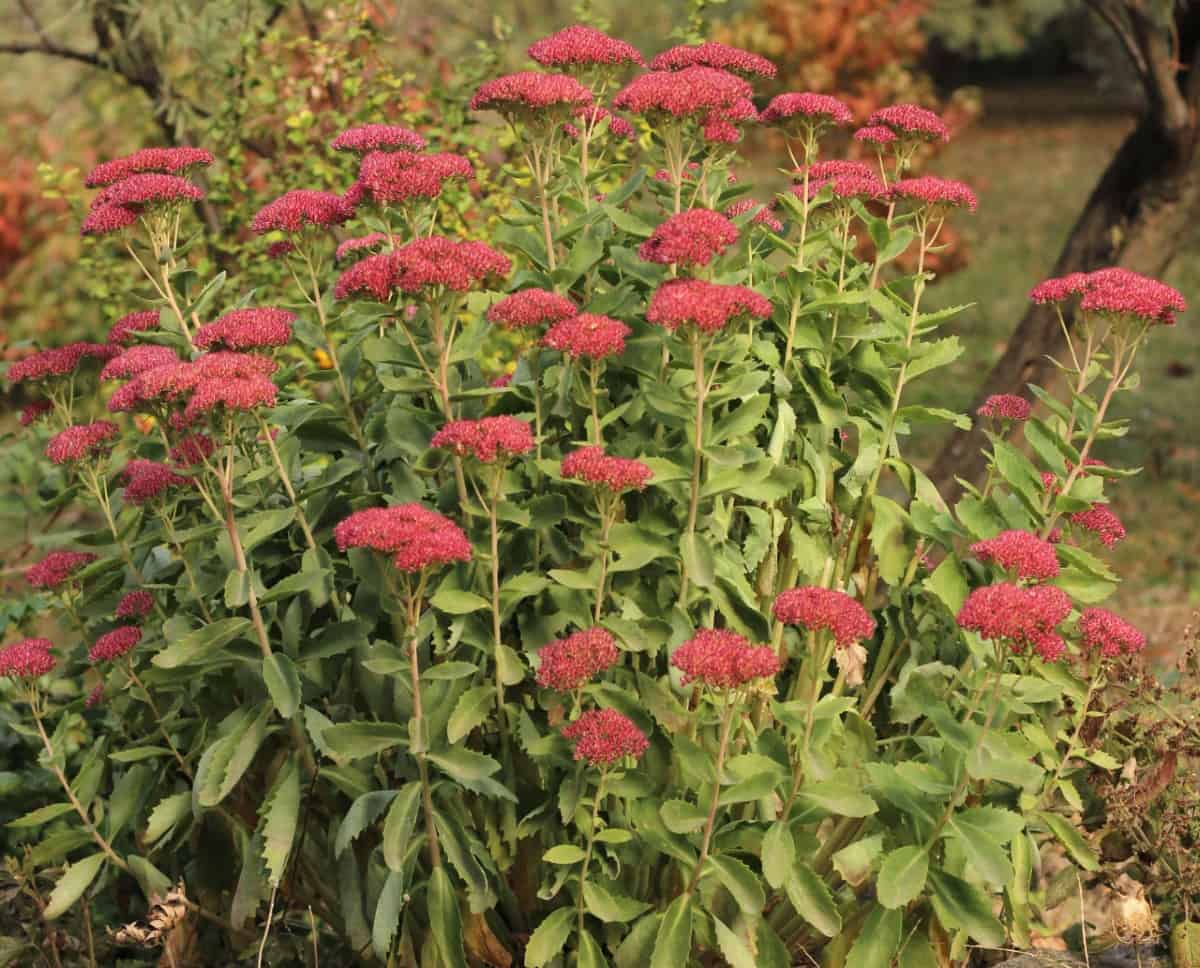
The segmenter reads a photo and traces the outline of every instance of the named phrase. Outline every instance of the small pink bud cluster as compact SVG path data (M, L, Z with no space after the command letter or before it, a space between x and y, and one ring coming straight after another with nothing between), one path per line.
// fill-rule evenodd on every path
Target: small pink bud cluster
M1096 535L1105 547L1111 547L1126 537L1127 533L1123 524L1114 512L1105 503L1092 503L1091 508L1071 514L1069 520L1075 525Z
M13 384L24 382L40 382L69 376L75 373L84 362L92 360L106 361L117 355L119 348L107 345L83 342L76 342L60 347L43 350L32 354L11 364L6 373L7 380Z
M344 196L352 204L357 205L366 200L377 205L400 204L415 199L430 199L439 197L447 181L454 178L472 178L474 170L469 160L461 155L450 153L423 154L401 151L381 151L368 153L361 161L357 179Z
M765 225L776 233L783 232L783 223L772 212L773 206L761 203L754 199L746 198L733 203L724 210L725 218L734 219L749 212L755 212L750 223L756 225Z
M26 405L21 411L19 415L19 422L21 426L25 427L29 426L50 414L53 410L53 405L48 400L39 400Z
M898 139L897 134L889 127L882 125L868 125L855 130L853 137L857 142L873 145L878 149L895 143Z
M773 78L776 74L776 66L765 58L745 50L716 42L707 42L697 45L679 45L657 55L649 64L652 71L679 71L698 66L717 69L740 75Z
M565 692L570 692L580 688L601 673L617 664L621 656L614 637L605 629L599 626L579 631L543 646L538 654L539 664L536 681L543 687Z
M449 449L460 457L473 457L482 463L489 464L506 461L513 456L520 456L533 450L535 443L531 427L528 423L511 416L495 416L475 420L463 419L450 421L435 433L431 441L431 447Z
M132 225L144 214L166 208L173 208L182 204L201 200L205 196L201 189L184 178L172 174L152 173L142 173L129 175L102 189L93 200L89 212L81 226L83 235L99 235L121 230Z
M400 570L413 572L458 561L470 560L471 545L462 529L448 518L416 502L381 508L373 508L353 513L338 524L334 530L335 541L342 552L350 548L366 548L392 555L393 564Z
M962 628L974 631L984 639L1006 641L1017 653L1030 646L1046 661L1056 661L1065 651L1065 644L1054 628L1067 617L1071 610L1071 600L1062 589L1051 585L1035 585L1025 586L1008 583L1001 583L975 589L969 594L957 616L957 624Z
M157 309L131 312L123 316L114 323L107 334L108 343L116 345L131 345L134 341L134 334L158 328L160 323L160 313Z
M151 593L144 589L138 589L126 593L117 604L115 611L115 617L119 619L137 619L146 617L154 609L154 599Z
M348 238L338 245L335 254L335 259L340 262L352 254L379 249L389 243L389 236L382 232L373 232L364 236Z
M600 314L583 313L558 321L549 328L541 340L544 346L563 352L574 358L602 359L622 353L625 348L625 340L631 333L630 328L622 322Z
M612 709L588 710L580 718L563 729L562 735L575 744L574 756L575 760L585 760L593 766L605 768L627 757L640 758L649 746L647 738L628 717Z
M707 265L737 241L738 230L729 219L717 212L705 209L691 209L672 216L658 226L647 240L638 249L640 259L655 263L688 267Z
M1100 651L1101 655L1107 658L1113 658L1125 654L1135 654L1145 649L1146 641L1145 635L1128 622L1106 609L1095 607L1083 609L1077 625L1083 648L1089 651Z
M1030 402L1021 397L1011 394L990 395L977 411L978 416L999 421L1023 422L1029 419L1032 413L1032 406Z
M594 99L592 93L576 79L564 74L549 74L532 71L523 71L489 80L480 86L469 102L469 110L474 111L493 110L507 117L538 115L545 113L567 117L576 107L590 105Z
M805 586L784 591L776 599L773 606L773 614L780 622L800 626L810 631L826 630L832 633L838 646L845 648L860 640L872 637L875 629L875 622L859 602L842 592L817 586Z
M26 570L25 576L30 585L37 588L56 589L71 581L76 573L89 564L97 560L97 555L88 552L56 551L49 554L43 559Z
M142 631L137 625L122 625L100 636L92 646L88 654L89 661L93 663L104 661L113 661L128 654L141 641Z
M898 138L922 141L946 143L949 139L949 130L943 121L933 112L912 104L897 104L877 110L867 120L867 127L881 126L891 130Z
M573 114L587 128L594 130L600 127L603 122L607 121L607 132L609 136L622 140L632 140L635 136L635 131L629 122L602 106L593 105L576 108ZM582 137L582 132L573 123L564 123L563 130L568 136L577 140Z
M782 124L795 120L808 125L850 125L853 121L853 116L848 106L838 99L829 95L807 92L791 92L774 96L760 116L763 123Z
M646 66L641 54L631 45L590 26L576 24L563 29L530 45L527 51L529 57L543 67L566 70L596 67L620 67L629 65Z
M1045 581L1057 576L1060 570L1056 552L1052 544L1027 531L1017 530L1007 530L992 538L972 544L971 550L981 561L993 562L1006 571L1011 572L1019 579L1034 581Z
M963 182L934 176L923 176L915 178L901 180L891 187L891 194L893 198L905 200L933 208L965 208L974 213L977 207L977 198L973 190Z
M298 189L289 191L262 207L253 218L251 228L257 234L278 231L289 234L299 233L307 228L328 228L343 224L354 215L354 206L343 197L334 193L315 190Z
M72 425L65 428L49 440L45 452L47 457L55 464L75 463L106 454L110 448L111 441L119 436L119 429L116 424L108 421L98 421L93 423Z
M773 677L781 669L781 661L773 649L763 645L756 646L740 635L727 629L699 629L693 637L678 647L671 657L671 665L682 671L682 684L698 682L717 690L740 688L755 681Z
M213 322L200 327L194 335L193 342L198 348L207 349L218 346L237 351L284 346L290 341L296 314L283 309L267 307L252 307L232 310L226 313Z
M771 315L772 307L769 300L749 288L738 285L722 285L694 279L675 279L667 282L658 288L652 297L646 315L648 321L673 331L683 325L691 325L704 332L716 332L727 326L732 320L749 317L765 319Z
M87 176L84 183L89 188L108 186L137 174L158 173L174 175L198 167L211 165L214 159L207 150L184 146L163 148L143 148L129 155L102 163L94 167Z
M554 323L576 315L578 310L575 304L566 297L547 290L532 288L512 293L491 306L487 313L487 320L505 329L526 329Z
M29 680L37 678L48 673L54 669L57 663L51 652L52 644L47 638L25 638L0 648L0 677Z
M601 446L590 446L574 451L561 461L561 475L567 479L575 479L616 492L631 489L642 490L654 476L651 468L642 462L635 459L621 458L607 455Z
M1034 287L1030 294L1031 300L1037 303L1055 303L1064 301L1081 294L1080 309L1084 311L1139 318L1149 323L1175 324L1177 313L1186 311L1186 302L1179 291L1159 281L1119 267L1112 267L1088 273L1078 272L1045 281Z
M122 477L125 482L124 499L129 504L140 506L161 497L172 489L188 486L190 482L188 478L180 476L166 464L146 459L135 459L128 462L122 471ZM189 464L202 462L190 460Z
M334 150L363 154L381 151L422 151L426 145L425 139L417 132L398 125L378 124L367 124L348 129L340 133L330 144Z

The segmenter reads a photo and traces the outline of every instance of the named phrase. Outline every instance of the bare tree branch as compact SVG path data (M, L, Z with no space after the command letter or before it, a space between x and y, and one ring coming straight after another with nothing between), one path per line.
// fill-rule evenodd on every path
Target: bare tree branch
M1144 84L1148 69L1145 58L1128 24L1121 15L1103 0L1086 0L1087 6L1095 12L1110 28L1121 44L1140 79Z
M82 51L43 40L35 43L6 43L0 44L0 54L22 55L33 53L73 60L98 67L102 66L97 52Z
M1142 9L1140 4L1135 3L1128 6L1133 31L1146 58L1148 68L1144 78L1152 105L1159 115L1159 121L1167 132L1173 136L1188 129L1191 124L1191 113L1178 84L1177 75L1179 69L1178 56L1161 27Z

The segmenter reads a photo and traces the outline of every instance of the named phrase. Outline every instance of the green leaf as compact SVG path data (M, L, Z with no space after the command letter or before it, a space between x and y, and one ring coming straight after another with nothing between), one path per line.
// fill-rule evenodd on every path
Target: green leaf
M586 907L592 915L607 923L626 923L636 918L650 906L646 903L612 892L594 881L589 880L584 882L583 893Z
M447 725L447 740L453 744L464 738L485 721L496 699L496 688L494 684L472 687L460 696L449 718Z
M856 842L836 852L832 859L835 870L853 887L859 887L868 879L878 857L882 854L883 838L882 834L876 834Z
M275 652L263 660L262 674L267 690L276 709L284 719L289 719L294 716L300 705L302 688L298 670L290 658L285 653Z
M447 588L443 586L430 598L430 604L435 608L445 613L455 615L466 614L490 607L489 602L477 594L459 589Z
M720 881L733 897L744 914L760 915L766 903L765 893L758 876L747 865L727 854L719 854L709 857L709 864L715 870Z
M430 667L421 671L421 680L427 682L458 679L474 675L478 671L478 667L474 663L459 661L447 661Z
M878 808L874 800L851 785L834 781L827 781L806 786L797 797L798 801L820 809L834 815L856 818L868 816L877 812Z
M205 625L186 634L174 641L168 636L168 646L153 657L152 663L160 668L171 669L208 658L217 650L245 633L251 626L249 619L238 617L228 617Z
M688 575L693 584L701 588L711 588L715 581L714 575L715 563L713 551L708 541L703 535L694 532L684 534L681 541L680 552Z
M389 869L393 871L401 871L408 851L420 807L421 797L421 786L419 782L413 781L404 786L393 799L385 821L382 836L382 849L384 860Z
M126 861L133 875L147 898L154 896L162 897L171 889L171 882L168 877L146 858L138 855L127 855Z
M262 854L270 882L274 886L278 886L282 879L295 836L299 817L301 797L300 773L297 760L294 755L283 768L260 816L263 845Z
M953 362L962 354L963 348L957 336L950 336L921 346L913 360L908 364L906 380L911 381L925 373Z
M668 906L658 927L649 968L679 968L688 964L690 959L692 935L692 914L690 908L690 894L681 894Z
M1047 812L1041 812L1037 815L1050 829L1067 850L1074 861L1083 869L1089 871L1096 871L1100 869L1099 859L1096 854L1073 825L1063 817Z
M664 802L660 808L660 814L667 829L676 834L685 834L697 832L704 827L708 813L697 805L683 800L672 799Z
M608 204L603 204L603 209L615 226L623 232L642 238L648 238L653 232L653 226L641 219L615 206Z
M741 938L718 918L713 916L712 921L716 933L718 945L727 963L733 968L758 968L755 957L745 941Z
M267 724L271 715L271 705L264 703L256 707L242 710L228 732L206 750L197 766L194 783L197 802L204 807L216 806L232 791L251 764L267 734Z
M121 763L132 763L155 758L173 755L169 748L156 746L141 746L114 752L108 755L111 761Z
M583 849L575 845L569 844L561 844L553 847L544 852L543 860L548 863L559 865L571 865L581 861L586 857Z
M7 823L7 827L19 829L40 826L74 810L74 806L70 802L52 804L36 809Z
M955 815L948 821L948 831L955 835L971 870L991 885L1002 886L1010 882L1013 876L1013 869L1003 845L984 827L974 824L970 816L964 816L968 811Z
M525 954L525 964L530 968L539 968L547 964L559 954L571 933L576 911L570 908L561 908L554 911L541 922L530 937Z
M285 577L257 598L260 604L267 604L286 597L292 597L305 593L315 593L324 588L329 573L323 569L316 568L304 570L295 574Z
M323 730L322 739L334 756L343 760L351 760L374 755L398 745L407 744L409 737L407 727L392 723L382 723L361 721L331 725Z
M937 916L946 927L963 930L980 945L1002 946L1006 939L1005 928L992 914L993 906L989 897L969 883L935 868L929 871L929 880L932 890L932 902Z
M98 875L105 861L105 854L100 851L70 865L58 881L48 899L43 915L46 920L54 920L69 910L88 888Z
M467 968L462 939L462 927L458 898L449 874L444 865L437 865L429 879L427 902L431 930L442 958L440 968Z
M454 779L460 782L466 782L494 775L500 768L499 763L491 757L461 748L456 747L427 755L428 759Z
M863 925L846 958L845 968L890 968L893 956L899 946L903 919L900 912L875 905Z
M969 588L956 555L950 554L937 566L926 582L926 587L938 597L952 614L958 613L969 592Z
M711 434L704 442L706 446L715 446L731 439L741 439L753 432L766 413L772 399L770 394L762 393L744 401L725 417L716 423Z
M784 886L792 908L826 937L835 938L842 932L842 920L828 886L821 880L807 863L802 862L795 864Z
M885 908L896 909L903 908L923 891L928 874L929 860L927 850L918 846L905 846L890 852L884 859L879 872L877 891L879 901Z
M357 837L381 815L396 795L398 791L372 791L356 798L344 815L335 837L334 848L335 856L339 856Z
M405 874L395 871L390 871L380 892L371 926L372 938L372 945L377 956L382 962L387 960L395 935L399 927L401 914L408 898L406 893L407 881Z
M761 850L761 861L764 875L769 885L777 890L783 886L791 875L795 862L795 840L788 825L782 821L777 821L768 830L763 839Z
M188 790L183 792L165 797L157 803L148 816L144 838L146 842L152 844L159 840L180 822L191 814L191 794Z

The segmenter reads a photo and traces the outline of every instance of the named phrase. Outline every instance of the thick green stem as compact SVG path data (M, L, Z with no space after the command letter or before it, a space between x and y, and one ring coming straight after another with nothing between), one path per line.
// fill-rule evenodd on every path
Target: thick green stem
M703 833L700 853L695 867L684 893L689 895L693 893L702 875L704 866L709 855L716 818L719 808L722 775L729 744L730 735L736 706L727 693L724 698L718 750L715 765L716 778L714 782L709 809Z

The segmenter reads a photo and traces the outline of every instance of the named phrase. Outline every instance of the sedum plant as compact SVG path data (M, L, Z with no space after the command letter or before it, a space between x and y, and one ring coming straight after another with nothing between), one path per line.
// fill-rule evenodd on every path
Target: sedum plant
M1100 604L1117 584L1103 551L1124 534L1104 490L1129 472L1101 463L1097 449L1124 429L1109 413L1116 394L1133 388L1138 348L1185 307L1174 289L1117 268L1045 282L1032 297L1059 307L1070 346L1061 398L1041 389L988 401L990 477L950 507L904 453L913 426L971 418L909 402L907 389L959 355L959 340L940 331L955 313L922 307L944 226L977 204L966 184L905 173L918 145L948 136L937 116L909 104L880 109L858 133L876 164L822 158L821 137L853 116L832 97L785 93L758 112L752 82L775 71L765 59L715 43L671 48L646 65L636 49L578 25L532 45L539 68L485 82L470 103L482 124L511 126L526 164L510 174L511 215L484 240L441 235L436 202L446 183L472 176L471 163L394 124L349 129L333 145L361 156L358 179L341 194L295 188L261 209L252 226L293 284L268 300L228 277L199 278L189 260L195 168L215 161L195 148L142 152L101 166L84 232L141 268L147 287L105 342L47 349L11 365L6 376L39 396L21 420L47 432L47 491L90 508L99 524L28 570L60 627L2 647L13 722L60 784L61 796L16 821L30 848L9 873L27 887L51 936L65 917L104 926L100 949L164 945L189 921L207 957L402 965L789 966L805 953L857 968L961 963L971 945L1028 945L1046 898L1039 857L1048 848L1093 871L1101 862L1083 823L1083 777L1121 765L1086 741L1088 717L1145 640ZM772 123L787 137L794 186L769 203L753 198L734 170L743 129ZM490 382L478 366L480 345L499 326L522 348L512 375ZM905 276L892 263L912 249L918 270Z

